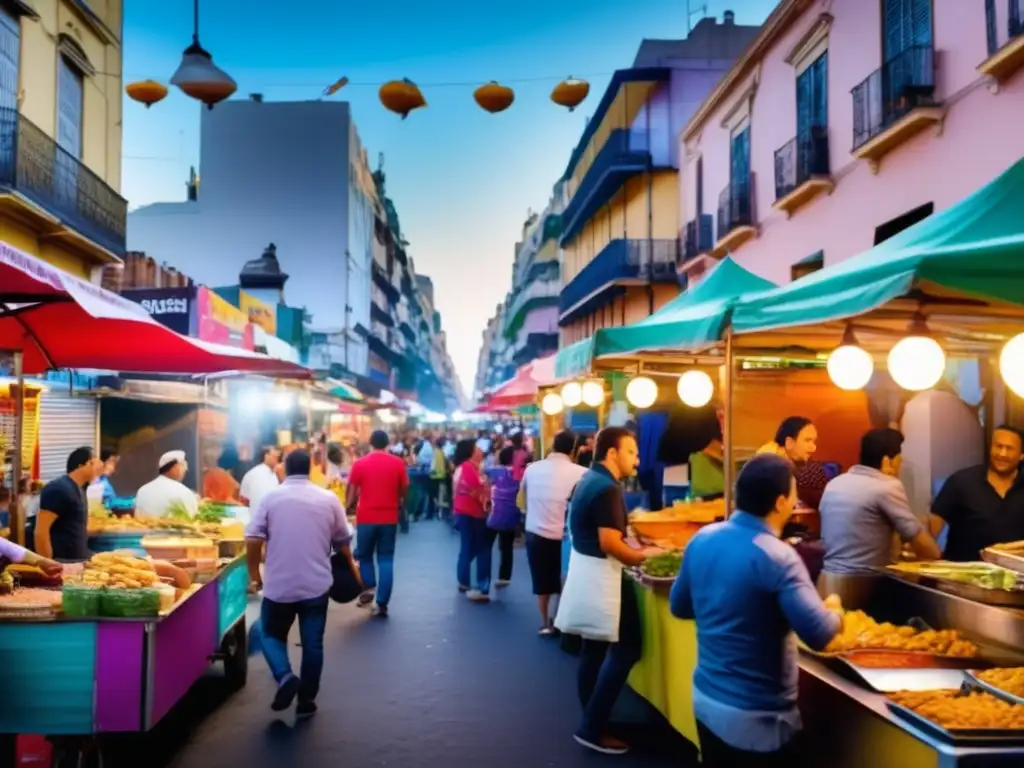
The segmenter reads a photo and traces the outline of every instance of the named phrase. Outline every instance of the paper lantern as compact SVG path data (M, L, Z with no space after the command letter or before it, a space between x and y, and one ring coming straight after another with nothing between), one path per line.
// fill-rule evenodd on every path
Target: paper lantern
M162 100L168 95L168 89L160 83L153 80L145 80L131 83L125 86L125 91L128 97L135 101L143 104L148 108Z
M498 113L507 109L513 104L515 97L514 90L495 81L481 86L474 91L474 99L481 108L491 113Z
M562 397L556 393L552 392L545 395L542 400L541 407L543 413L549 416L555 416L561 413L564 409L564 403Z
M592 408L596 408L602 405L605 399L605 393L603 385L600 381L590 380L583 383L582 388L582 399L584 404Z
M641 376L632 379L628 384L625 392L627 401L633 406L637 408L643 409L651 407L657 399L658 389L656 382L647 377Z
M556 85L552 92L550 97L553 102L572 111L585 100L589 93L590 87L588 82L570 77Z
M903 339L894 346L888 356L888 370L893 379L901 388L911 391L921 391L929 389L940 381L945 370L946 360L945 354L938 342L927 336L914 335Z
M1024 397L1024 333L1009 341L1002 350L1000 361L1000 370L1004 381L1009 389L1020 397Z
M860 347L854 344L844 344L833 351L830 355L827 362L827 370L832 381L839 388L848 391L854 391L862 389L867 386L873 374L874 364L870 354Z
M190 97L202 102L210 109L216 104L231 96L237 90L237 85L233 79L213 63L212 56L199 45L198 40L194 37L194 43L184 50L182 60L170 82Z
M583 400L582 385L578 382L569 382L562 387L561 396L565 407L574 408L580 405Z
M426 107L427 103L422 93L416 84L407 79L386 82L381 86L378 97L385 108L402 116L403 120L407 118L408 114L416 109Z
M714 392L714 386L710 377L706 372L699 370L692 370L684 373L678 381L677 390L679 396L683 403L693 408L704 407L711 399Z

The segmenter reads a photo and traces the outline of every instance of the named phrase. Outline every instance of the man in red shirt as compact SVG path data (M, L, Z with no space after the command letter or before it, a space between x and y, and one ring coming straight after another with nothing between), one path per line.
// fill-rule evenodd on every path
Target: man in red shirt
M400 510L404 504L409 485L409 481L405 462L388 451L389 438L384 431L375 431L370 437L371 453L355 462L350 472L346 497L350 514L356 510L356 544L355 557L359 563L362 580L367 590L359 597L359 605L364 606L373 601L376 590L376 615L386 617L393 584L393 564Z

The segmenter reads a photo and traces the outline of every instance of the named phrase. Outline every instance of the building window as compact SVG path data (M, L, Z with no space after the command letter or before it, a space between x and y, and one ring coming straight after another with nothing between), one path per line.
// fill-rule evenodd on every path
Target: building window
M0 5L0 108L5 109L18 110L18 93L20 46L20 19L12 14L5 8Z
M928 217L934 212L934 203L930 202L909 211L876 227L874 241L875 246L880 244Z
M797 78L796 84L797 90L797 132L801 142L810 142L810 137L824 130L828 123L828 107L827 88L828 56L827 51L816 58Z
M928 46L932 45L932 0L883 0L883 62L889 62L912 48Z
M83 95L83 74L64 57L60 55L58 65L58 145L75 159L80 159L82 152Z
M791 267L791 279L795 281L820 270L824 267L824 252L821 250L802 259Z

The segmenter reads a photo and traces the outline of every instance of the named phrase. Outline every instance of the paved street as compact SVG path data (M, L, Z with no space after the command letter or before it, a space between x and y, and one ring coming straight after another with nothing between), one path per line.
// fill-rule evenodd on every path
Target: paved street
M423 523L401 538L391 618L380 621L353 607L332 607L325 644L327 658L318 716L296 727L292 714L280 719L269 708L273 685L261 656L252 657L248 684L243 691L223 701L220 680L212 674L146 741L122 745L137 758L143 747L153 763L188 768L236 765L302 767L330 760L349 766L586 766L605 763L627 766L685 765L685 746L671 743L671 736L646 720L646 706L631 694L619 704L627 723L623 734L657 744L656 749L618 759L587 753L570 738L579 717L575 686L575 659L559 650L557 643L538 639L524 551L518 551L513 585L489 605L473 605L455 592L453 572L458 539L441 523Z

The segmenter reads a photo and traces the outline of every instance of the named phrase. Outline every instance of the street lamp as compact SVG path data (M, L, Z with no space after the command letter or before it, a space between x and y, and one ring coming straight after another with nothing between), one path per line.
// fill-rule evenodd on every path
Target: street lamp
M194 31L191 45L185 49L181 63L170 81L174 85L187 95L204 103L210 110L216 104L232 95L237 90L237 84L230 76L214 64L210 53L203 49L199 41L199 0L194 0Z

